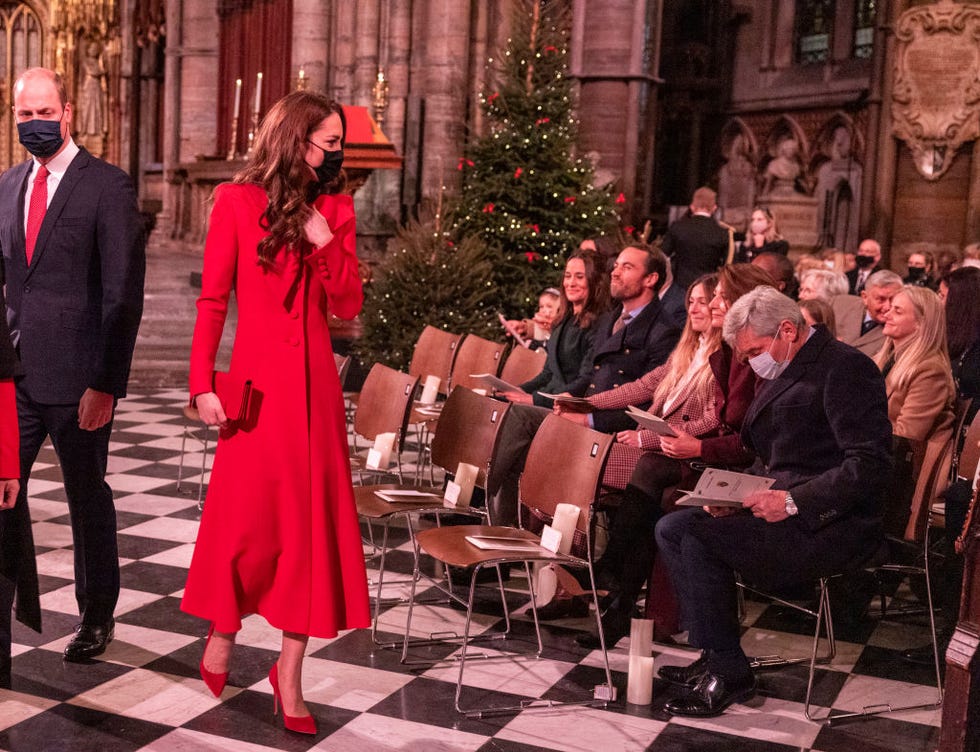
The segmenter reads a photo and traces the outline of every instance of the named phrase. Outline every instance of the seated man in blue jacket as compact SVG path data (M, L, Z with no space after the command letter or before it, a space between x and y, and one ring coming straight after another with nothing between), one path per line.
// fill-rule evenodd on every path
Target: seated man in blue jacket
M859 568L874 555L883 539L879 496L891 467L891 434L883 376L873 362L859 351L834 339L823 326L806 327L797 304L771 287L760 287L740 298L726 316L723 333L726 340L763 380L743 422L742 442L758 456L749 472L775 479L772 489L748 495L743 509L713 507L685 509L665 516L656 525L656 540L676 590L691 645L702 650L702 656L688 667L663 666L660 677L688 687L690 692L667 703L666 711L679 716L713 716L755 694L755 680L742 647L736 607L736 571L748 583L766 590L776 590Z

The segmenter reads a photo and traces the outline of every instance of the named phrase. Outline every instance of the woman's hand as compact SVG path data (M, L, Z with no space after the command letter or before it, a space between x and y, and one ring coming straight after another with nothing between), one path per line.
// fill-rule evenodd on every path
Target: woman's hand
M523 320L506 320L503 326L509 337L515 335L524 338L527 336L527 326Z
M627 431L621 431L617 433L616 438L617 442L628 446L641 447L639 432L638 430L629 430Z
M208 392L197 395L195 400L195 404L201 419L206 425L213 426L226 427L228 423L227 417L224 411L218 396L213 392Z
M676 437L662 436L660 440L661 450L668 457L679 459L687 459L701 456L701 441L675 428Z
M531 395L519 390L509 390L505 391L499 391L494 394L504 397L511 403L529 405L533 404L533 400Z
M538 326L545 331L550 333L552 331L553 319L539 312L534 315L532 321Z
M334 236L327 221L319 211L314 208L311 213L305 224L304 230L306 238L315 248L321 248L328 244Z

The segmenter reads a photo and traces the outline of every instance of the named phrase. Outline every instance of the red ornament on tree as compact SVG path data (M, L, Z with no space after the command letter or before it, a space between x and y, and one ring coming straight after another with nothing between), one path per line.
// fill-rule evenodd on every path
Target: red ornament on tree
M626 203L626 199L625 194L621 192L617 197L615 200L616 205L617 204L624 204Z
M493 213L495 205L491 202L489 202L482 209L483 213Z
M521 167L517 167L514 173L514 179L519 179L523 173L523 169Z

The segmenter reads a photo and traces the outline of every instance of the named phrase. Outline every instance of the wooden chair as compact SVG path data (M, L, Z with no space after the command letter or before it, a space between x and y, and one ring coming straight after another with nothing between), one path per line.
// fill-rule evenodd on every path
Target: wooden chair
M592 698L576 703L562 703L536 699L523 702L519 706L464 709L461 704L464 673L470 645L474 638L470 637L475 592L478 576L483 568L508 563L523 563L528 578L537 642L536 658L542 654L543 646L535 603L530 563L537 561L556 563L568 568L587 568L592 586L598 634L602 635L589 538L592 506L596 498L602 473L613 437L578 425L554 415L547 415L531 444L519 487L521 528L472 525L433 528L417 533L416 538L418 550L449 566L472 568L464 631L458 660L459 670L455 696L455 706L458 712L479 717L489 714L518 712L531 706L604 703L615 698L605 643L601 640L607 683L594 688ZM540 543L540 538L523 527L531 516L554 516L557 505L561 502L575 504L580 510L576 531L586 537L588 552L584 558L568 554L553 553L537 545L529 551L484 550L467 541L467 536L498 536ZM401 661L408 663L409 638L416 591L417 578L413 583ZM510 625L508 609L504 604L505 634ZM513 659L511 655L499 657Z
M514 346L505 361L500 374L502 380L517 386L528 381L536 376L543 370L547 356L543 349L533 350L520 346Z
M446 402L432 442L432 461L447 473L454 474L461 461L479 468L475 486L484 489L491 458L496 448L500 429L510 405L478 394L464 387L455 387ZM378 496L377 491L417 491L415 487L387 484L355 487L354 491L358 514L367 521L370 530L375 523L382 524L382 538L380 546L375 545L379 561L372 634L375 644L384 647L394 647L397 643L380 643L376 638L385 577L390 525L394 519L403 518L406 522L410 535L414 535L414 519L421 513L457 513L469 510L444 507L442 489L437 489L431 498L413 502L389 502ZM472 513L482 515L479 511L472 509Z
M403 482L401 455L405 440L407 420L418 378L395 370L381 364L375 364L370 371L362 389L353 420L354 442L354 453L351 458L351 470L357 473L362 483L364 472L376 472L366 468L366 458L357 452L356 440L358 435L373 443L379 434L396 433L395 455L399 482ZM387 471L383 468L377 472Z
M469 334L462 341L458 348L451 374L450 381L450 387L463 386L470 389L483 387L472 376L476 374L488 373L495 376L499 370L506 345L488 340L473 334Z
M450 379L457 350L463 335L458 335L427 325L423 330L415 346L408 373L418 378L422 384L430 376L438 376L440 380L439 394L446 395L449 391Z

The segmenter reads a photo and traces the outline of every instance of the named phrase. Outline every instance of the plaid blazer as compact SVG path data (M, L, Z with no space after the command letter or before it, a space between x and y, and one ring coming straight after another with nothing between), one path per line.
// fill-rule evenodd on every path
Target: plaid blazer
M716 431L720 424L716 403L718 391L713 374L700 386L689 384L668 411L664 412L664 397L654 398L654 392L668 370L666 364L649 372L639 379L616 388L589 397L588 401L598 409L610 410L623 409L632 404L639 405L653 402L648 411L663 418L673 427L697 438ZM640 435L643 448L616 443L612 446L602 480L603 487L615 489L624 489L640 456L647 451L660 451L660 437L648 430L641 430Z

